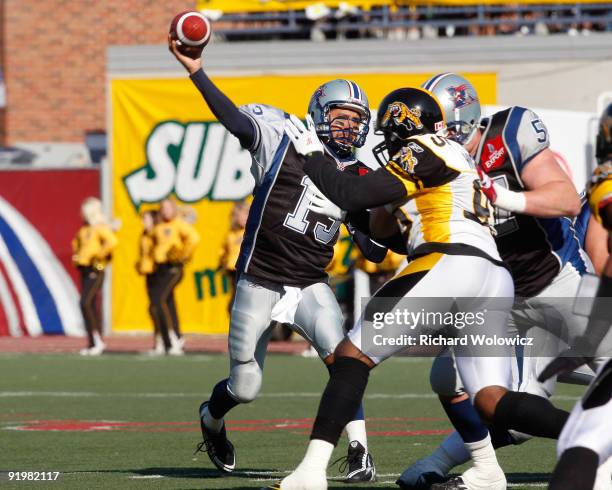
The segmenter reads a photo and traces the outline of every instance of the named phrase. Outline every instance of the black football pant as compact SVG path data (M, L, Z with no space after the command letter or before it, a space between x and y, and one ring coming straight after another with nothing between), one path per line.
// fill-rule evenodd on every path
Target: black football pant
M89 347L94 347L94 339L93 334L97 333L102 336L101 324L97 309L97 297L103 283L104 276L104 272L88 266L89 267L79 267L81 278L81 291L80 306L84 320L89 342Z
M162 329L160 325L160 320L158 315L154 315L151 310L151 306L153 303L153 290L155 283L156 277L154 273L150 273L146 275L146 286L147 294L149 301L149 311L153 325L154 329L154 338L162 335Z
M180 264L160 264L155 272L151 275L147 283L150 300L150 313L156 329L161 335L167 351L171 345L169 335L170 328L174 331L177 337L181 337L179 324L174 297L174 289L182 278L183 272L183 266Z

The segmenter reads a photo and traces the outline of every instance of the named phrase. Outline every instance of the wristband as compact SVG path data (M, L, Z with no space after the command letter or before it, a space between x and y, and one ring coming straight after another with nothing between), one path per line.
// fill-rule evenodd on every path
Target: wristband
M493 186L497 196L496 200L493 204L497 207L511 212L524 213L526 206L526 198L524 192L515 192L493 182Z

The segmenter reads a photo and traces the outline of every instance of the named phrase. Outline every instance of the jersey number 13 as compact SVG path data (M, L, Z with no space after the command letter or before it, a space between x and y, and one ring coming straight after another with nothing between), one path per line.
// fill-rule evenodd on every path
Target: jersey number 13
M307 219L310 211L308 208L309 201L306 197L306 192L308 187L312 182L308 176L304 176L299 184L303 187L302 192L294 210L286 215L284 222L284 226L301 234L306 234L311 222ZM333 240L337 233L341 224L341 220L334 220L331 218L327 218L328 222L327 224L317 221L314 227L313 232L315 240L324 244L328 244Z

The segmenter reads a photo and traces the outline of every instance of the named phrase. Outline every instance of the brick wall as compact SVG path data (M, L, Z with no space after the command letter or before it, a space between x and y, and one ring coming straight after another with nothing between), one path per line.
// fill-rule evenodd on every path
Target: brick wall
M108 45L145 44L165 44L170 21L175 14L195 6L194 0L1 0L0 7L4 4L3 21L0 25L0 32L4 30L4 43L0 44L4 57L4 71L7 93L5 121L6 144L23 141L83 142L85 130L105 128L105 87L106 49ZM0 134L2 130L2 117L0 113Z

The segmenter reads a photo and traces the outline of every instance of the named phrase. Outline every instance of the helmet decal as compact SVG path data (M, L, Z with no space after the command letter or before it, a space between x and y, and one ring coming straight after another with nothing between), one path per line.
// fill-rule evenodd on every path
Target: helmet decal
M451 97L451 99L454 103L455 109L459 109L467 106L477 101L477 98L472 95L468 92L469 88L467 84L463 84L458 86L451 86L446 88Z
M325 96L326 95L325 90L325 85L322 85L315 91L314 96L317 101L318 103L320 99L320 98Z
M423 125L420 118L421 112L419 108L409 108L403 102L395 101L389 105L383 117L381 124L382 127L387 127L392 117L395 126L405 126L408 130L417 129L422 129Z

